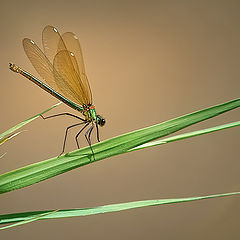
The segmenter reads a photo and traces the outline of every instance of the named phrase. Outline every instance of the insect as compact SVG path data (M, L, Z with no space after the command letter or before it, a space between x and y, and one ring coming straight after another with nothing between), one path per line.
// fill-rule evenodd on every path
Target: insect
M100 141L99 136L99 130L98 126L104 126L106 122L104 118L97 114L94 106L92 102L92 95L89 83L86 75L82 52L78 38L74 33L67 32L61 35L55 27L49 25L44 28L42 35L43 52L32 39L24 38L23 41L23 47L25 52L35 69L44 81L41 81L29 73L14 64L9 64L11 70L22 75L70 107L80 112L84 116L82 117L69 113L61 113L46 117L42 116L43 119L66 115L76 118L81 121L66 128L61 156L64 153L68 131L72 128L81 125L83 125L81 129L75 137L77 147L80 148L78 140L79 136L86 128L85 137L91 149L95 161L95 156L91 144L91 135L95 126L97 134L97 140Z

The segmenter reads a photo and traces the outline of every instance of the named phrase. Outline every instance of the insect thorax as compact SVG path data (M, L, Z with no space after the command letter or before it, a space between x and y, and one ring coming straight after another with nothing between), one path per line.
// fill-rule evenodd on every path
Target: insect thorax
M83 115L85 116L85 120L89 122L97 121L96 120L96 111L94 106L92 105L87 105L83 106L84 108Z
M83 107L84 111L83 109L82 113L85 117L85 121L89 122L93 122L97 124L102 127L103 126L104 126L106 122L104 118L103 118L99 115L96 114L96 111L94 106L89 104L90 105L84 105Z

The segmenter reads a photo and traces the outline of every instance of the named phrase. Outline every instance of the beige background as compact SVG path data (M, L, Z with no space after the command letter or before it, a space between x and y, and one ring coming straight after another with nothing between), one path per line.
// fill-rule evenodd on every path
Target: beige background
M41 47L41 32L45 25L50 24L56 26L60 32L73 31L79 36L97 111L105 116L108 124L100 130L102 140L167 120L172 118L239 97L240 77L240 1L72 1L19 1L1 1L0 9L1 45L0 65L1 79L0 86L1 118L0 133L25 119L50 107L58 101L24 78L9 71L8 66L9 61L16 63L33 74L37 75L24 53L21 42L24 37L33 38ZM86 166L29 187L2 195L0 199L0 213L10 213L36 210L92 207L106 204L148 199L171 198L220 193L240 190L239 177L239 129L235 128L154 148L118 156ZM240 239L239 223L240 219L239 197L223 198L190 203L145 208L115 213L85 217L37 222L6 231L0 232L0 239L173 239ZM24 127L29 131L23 133L13 140L1 146L1 153L8 152L1 160L1 173L55 156L60 153L65 129L69 125L76 122L70 118L65 117L46 121L39 119ZM239 120L239 111L236 110L184 130L200 129ZM74 130L67 143L67 151L75 149ZM61 105L51 113L74 112L69 107ZM87 145L82 136L81 143Z

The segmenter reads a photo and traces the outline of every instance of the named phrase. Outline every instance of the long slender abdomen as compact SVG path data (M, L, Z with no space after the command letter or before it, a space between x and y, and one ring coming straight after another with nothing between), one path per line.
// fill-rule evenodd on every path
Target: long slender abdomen
M12 70L12 71L20 74L28 79L55 97L69 106L74 109L83 113L84 109L83 107L76 104L72 102L63 96L47 85L35 77L33 76L29 73L17 66L17 65L10 63L9 66L10 70Z

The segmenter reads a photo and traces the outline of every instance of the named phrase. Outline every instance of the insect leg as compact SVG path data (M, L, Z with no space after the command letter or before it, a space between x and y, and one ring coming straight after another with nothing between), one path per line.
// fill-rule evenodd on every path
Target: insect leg
M96 160L95 157L93 150L91 145L90 136L94 127L94 123L93 123L90 128L89 128L85 134L85 137L88 143L93 155L94 161Z
M99 143L100 142L99 133L98 123L96 122L97 135L97 139Z
M63 154L65 149L66 142L67 136L69 129L79 125L84 124L84 122L80 122L82 123L78 123L70 126L66 128L64 139L63 147L62 151L59 156Z
M75 137L76 143L77 143L77 147L80 148L78 141L78 138L81 133L89 124L89 122L87 122L83 127L77 134Z
M59 113L61 114L57 114L45 117L41 114L40 116L45 120L46 119L50 118L64 115L71 116L80 120L85 121L85 119L80 118L80 117L70 113Z

